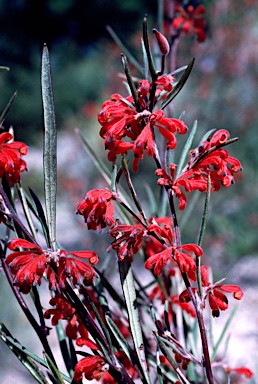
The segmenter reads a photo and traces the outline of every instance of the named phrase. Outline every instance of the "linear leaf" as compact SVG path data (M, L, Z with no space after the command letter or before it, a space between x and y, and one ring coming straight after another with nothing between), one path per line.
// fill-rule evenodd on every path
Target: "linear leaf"
M191 131L184 147L182 151L182 153L180 157L176 171L176 178L181 174L184 164L186 160L192 144L197 128L198 125L196 120L194 123Z
M36 229L32 220L31 213L31 212L29 208L28 200L26 199L26 195L20 183L16 185L21 203L24 211L25 216L31 232L34 238L37 240L37 234Z
M181 383L186 384L190 384L190 383L184 375L178 365L178 364L174 358L171 354L169 350L167 349L165 344L161 337L158 334L154 333L155 336L157 340L159 347L162 352L174 369Z
M190 74L193 67L194 62L194 58L193 58L188 65L184 73L176 85L163 103L162 102L161 109L164 109L177 95L181 90L186 82Z
M0 117L0 126L2 126L4 121L8 114L10 110L10 109L14 102L17 96L18 92L19 91L15 91L13 95L9 101L7 105L2 113Z
M110 171L99 157L90 144L82 134L78 128L77 129L76 127L75 132L79 140L95 165L103 177L107 182L110 186L112 183L112 175L111 171ZM127 192L126 192L122 186L119 186L119 194L120 196L129 208L131 208L130 199L130 198ZM125 214L123 210L119 208L121 214L124 216Z
M113 29L109 26L106 27L106 28L108 32L109 32L111 36L117 44L121 50L121 52L124 52L126 56L127 56L129 60L139 71L139 72L143 73L143 69L137 60L126 47L122 42L118 36Z
M157 79L157 75L154 64L151 52L148 36L148 29L147 20L147 16L145 16L143 20L143 40L146 53L148 61L149 69L151 76L152 80L154 81Z
M44 122L44 155L43 153L44 173L45 195L46 212L52 249L55 249L56 245L56 202L57 180L57 135L55 117L55 110L51 74L50 61L48 48L44 45L42 57L41 80Z
M116 339L128 358L134 365L136 364L135 359L134 353L130 347L126 339L124 338L119 329L114 322L111 317L106 315L105 318L109 327L113 334Z
M128 260L118 262L121 281L125 300L128 313L130 328L131 328L132 336L136 352L140 365L141 371L143 375L144 383L150 384L150 380L147 368L142 332L137 304L135 287L134 286L134 280L130 261Z
M27 353L25 349L18 341L13 338L9 331L2 322L1 324L0 322L0 337L5 343L21 362L31 374L37 382L41 383L42 384L47 384L48 382L47 378L43 374L35 363Z
M40 201L37 196L31 188L29 186L29 190L32 198L35 204L37 213L38 216L37 216L41 224L45 239L47 243L48 247L50 247L50 238L49 231L46 219L43 208Z
M219 338L214 348L211 358L211 362L213 361L216 356L218 350L220 346L222 341L224 338L226 334L226 332L235 315L237 310L238 310L239 306L236 306L231 313L223 328Z
M70 377L72 377L73 373L72 359L71 358L68 348L66 339L66 335L61 321L59 321L55 328L56 328L57 337L59 342L60 350L62 354L63 360L65 364L68 374L69 372Z

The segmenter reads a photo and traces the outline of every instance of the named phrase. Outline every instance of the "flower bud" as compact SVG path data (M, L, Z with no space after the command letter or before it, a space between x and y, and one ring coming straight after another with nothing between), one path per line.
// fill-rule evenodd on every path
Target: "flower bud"
M159 47L161 53L165 56L169 53L170 49L169 44L165 36L155 29L153 29L153 33L155 34Z

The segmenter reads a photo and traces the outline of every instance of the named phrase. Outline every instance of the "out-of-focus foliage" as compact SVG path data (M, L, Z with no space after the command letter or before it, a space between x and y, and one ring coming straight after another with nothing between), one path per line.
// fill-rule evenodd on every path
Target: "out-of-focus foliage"
M100 40L104 46L112 40L106 29L106 25L110 24L120 35L123 40L128 39L139 27L143 16L146 12L153 16L156 12L156 2L130 0L125 2L114 0L111 7L110 1L104 0L93 1L77 0L62 1L58 0L42 0L38 1L28 0L17 0L7 1L1 0L0 5L0 14L1 36L0 42L1 64L11 68L10 73L0 73L0 79L1 89L6 91L1 93L0 104L3 108L15 90L19 90L19 96L13 108L13 112L7 122L18 128L18 136L32 143L37 143L37 134L42 128L41 99L39 77L41 51L44 43L50 48L55 91L57 121L60 126L68 114L76 112L86 101L95 100L104 84L104 74L101 65L103 58L100 54L103 49L98 45Z

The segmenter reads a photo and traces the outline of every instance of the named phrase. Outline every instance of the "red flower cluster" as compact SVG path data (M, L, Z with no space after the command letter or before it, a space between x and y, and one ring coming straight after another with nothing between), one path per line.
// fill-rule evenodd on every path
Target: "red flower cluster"
M112 249L117 250L118 260L123 261L125 257L129 257L132 261L133 254L134 256L139 250L142 244L143 238L147 236L148 231L141 226L142 225L116 225L111 229L109 230L109 234L116 239L109 247L107 251L108 253Z
M188 5L186 9L180 6L176 7L176 10L179 15L173 19L173 26L178 32L182 31L188 34L193 34L197 35L198 42L203 42L206 37L206 24L204 20L205 7L202 5L200 5L195 8L191 5Z
M183 187L187 192L191 192L194 190L198 190L206 193L209 174L211 181L211 190L218 191L221 185L228 187L234 183L234 174L242 169L240 162L235 158L230 156L226 150L221 148L226 142L230 135L227 130L218 130L213 136L212 138L201 143L199 147L191 151L189 156L189 160L187 165L179 177L175 179L176 165L174 164L170 164L170 176L162 169L158 169L155 174L160 177L158 181L159 185L171 186L180 203L179 205L179 209L184 210L186 206L186 197L182 190Z
M149 224L148 230L150 235L153 233L167 241L167 245L172 244L174 237L173 231L172 228L172 219L168 217L155 218L153 217L149 220L150 226ZM145 239L144 248L145 253L148 258L160 252L164 249L164 245L155 237L151 236L149 236Z
M95 356L91 355L93 356L88 356L80 360L76 365L74 374L73 378L76 383L80 383L84 375L87 380L94 380L92 379L98 380L107 372L109 368L109 364L105 362L104 358L103 358L99 356Z
M154 267L153 271L155 275L160 275L164 266L169 262L176 262L179 267L181 272L186 272L192 280L196 279L195 275L196 265L190 254L190 253L194 253L196 257L200 257L203 253L201 247L195 244L186 244L176 247L175 246L165 247L163 251L153 255L145 263L145 268L150 269Z
M49 301L50 305L55 306L55 308L46 310L44 314L44 318L48 319L53 316L51 322L53 326L57 325L59 320L63 320L64 319L68 321L66 329L66 333L71 339L76 340L76 345L81 346L85 345L93 350L97 350L98 346L89 338L89 334L86 328L81 321L79 317L77 317L75 308L73 308L69 300L65 298L62 294L58 294ZM79 332L80 337L77 336Z
M79 203L76 213L83 215L87 224L88 229L96 230L96 229L100 230L105 227L113 225L115 221L113 217L114 215L113 194L109 189L99 190L95 190L90 190L86 195L84 200Z
M26 155L28 151L28 147L24 143L20 142L15 142L17 141L9 142L14 138L9 132L5 132L0 134L0 178L2 178L4 174L11 186L12 185L20 181L20 173L26 170L27 168L26 162L23 160L22 156Z
M104 358L97 356L88 356L80 360L76 365L74 375L74 380L77 384L82 380L83 374L87 380L91 380L95 379L97 381L101 379L102 384L115 384L117 383L109 373L109 364L105 362ZM122 364L132 379L139 377L139 374L123 351L118 351L120 352L115 352L115 358L120 361L120 364Z
M213 317L219 317L220 313L220 310L226 310L228 307L228 302L227 298L223 292L232 293L234 298L238 300L242 299L244 294L242 290L239 286L227 284L225 285L214 283L216 284L211 284L208 280L208 270L206 266L201 266L201 273L203 292L203 307L205 307L205 300L208 295L209 304L212 311ZM185 290L180 294L179 299L182 302L190 302L190 297L187 290ZM197 293L197 288L193 290Z
M124 98L118 94L114 94L111 98L102 105L102 109L98 116L98 120L102 127L100 131L100 135L105 141L105 148L109 150L108 157L109 161L115 161L118 154L125 156L128 150L133 149L134 156L133 169L137 173L139 160L143 158L144 150L150 156L154 156L155 150L154 129L158 129L161 134L167 141L168 148L174 149L176 145L175 132L182 134L186 133L187 129L185 123L180 120L171 118L166 118L164 113L161 109L152 113L152 107L156 104L161 93L163 98L172 90L173 79L171 75L164 75L157 78L155 82L151 83L147 80L140 80L137 93L139 104L136 106L132 96ZM150 95L153 88L155 93L155 99L152 104Z
M15 275L14 284L19 287L20 291L23 293L28 293L31 289L32 285L40 285L43 274L46 272L46 276L49 283L50 289L55 290L57 285L64 290L66 286L66 278L71 277L74 284L82 284L81 275L84 279L84 283L88 285L96 274L95 270L88 264L83 261L77 259L77 258L89 260L91 264L96 264L98 261L98 257L94 252L88 251L76 251L67 253L65 250L59 250L55 252L50 250L42 250L39 246L24 239L17 238L9 241L8 248L11 250L16 250L19 246L26 250L13 252L7 256L6 262L9 266L13 275ZM53 270L52 267L56 270L56 274Z

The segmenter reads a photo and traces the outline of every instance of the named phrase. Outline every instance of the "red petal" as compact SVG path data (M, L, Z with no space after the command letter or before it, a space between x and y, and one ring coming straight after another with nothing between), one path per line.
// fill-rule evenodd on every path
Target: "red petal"
M36 249L42 253L43 253L42 249L37 245L33 243L23 239L17 238L15 238L8 243L8 247L10 250L14 250L20 247L27 249Z
M194 252L197 257L202 256L203 252L202 248L199 246L195 244L185 244L178 248L180 248L185 251L188 252Z
M233 293L233 297L238 300L241 300L243 298L244 294L242 290L239 286L235 285L226 284L228 285L223 285L219 286L220 289L225 292Z
M237 368L231 368L230 371L236 372L236 373L244 375L248 378L252 378L253 376L253 372L248 368L244 367L241 367Z

